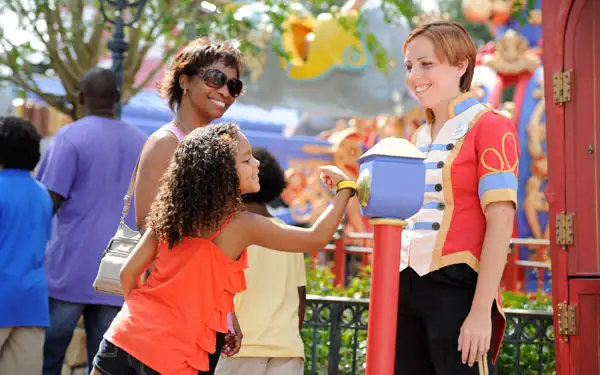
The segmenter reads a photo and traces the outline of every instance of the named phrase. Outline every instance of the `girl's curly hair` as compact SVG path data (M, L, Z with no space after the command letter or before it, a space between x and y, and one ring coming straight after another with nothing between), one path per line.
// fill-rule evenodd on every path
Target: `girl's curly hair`
M158 194L151 207L146 223L158 240L168 243L170 248L182 242L185 237L207 237L218 230L225 220L239 210L242 201L235 160L240 132L238 125L231 123L222 123L198 128L187 135L177 148L170 164L161 181Z

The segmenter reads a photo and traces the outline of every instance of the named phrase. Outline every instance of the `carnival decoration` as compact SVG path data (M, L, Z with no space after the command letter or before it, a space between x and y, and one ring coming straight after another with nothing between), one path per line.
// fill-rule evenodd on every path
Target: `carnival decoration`
M262 2L254 2L241 5L235 13L236 19L250 21L254 26L249 39L263 50L258 56L249 56L246 68L246 93L239 101L264 107L281 106L295 108L301 111L326 113L332 116L358 116L370 118L383 114L393 114L395 108L409 109L417 103L408 92L404 79L402 44L411 29L407 19L400 17L391 24L385 21L381 0L350 1L350 6L344 6L339 16L326 13L314 16L299 3L291 3L292 12L283 24L283 31L279 34L268 27L269 6ZM387 74L377 66L369 49L366 38L370 34L374 35L386 51L388 60ZM273 50L273 42L281 47L288 58L282 57Z
M356 131L350 127L334 133L322 140L316 139L311 141L305 140L303 145L299 145L298 154L289 154L289 148L286 152L288 156L286 173L288 184L283 196L284 201L290 205L290 215L299 223L313 223L327 205L331 197L330 192L320 183L318 167L327 163L336 165L352 178L357 179L359 169L358 158L362 152L362 144Z

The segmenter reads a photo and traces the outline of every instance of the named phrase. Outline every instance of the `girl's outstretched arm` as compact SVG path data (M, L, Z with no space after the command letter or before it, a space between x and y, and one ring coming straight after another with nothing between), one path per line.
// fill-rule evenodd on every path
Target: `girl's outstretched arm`
M342 189L335 196L332 202L320 216L311 228L300 228L288 225L279 224L259 215L246 212L240 215L243 233L248 245L254 244L264 247L281 251L296 252L313 252L322 250L331 239L341 221L349 200L353 194L353 189ZM322 180L330 187L336 186L338 182L350 179L336 167L323 167L320 168Z
M142 273L151 265L156 256L156 252L158 243L155 237L151 231L147 231L143 236L126 261L120 272L120 277L123 294L126 299L131 292L131 291L138 287Z

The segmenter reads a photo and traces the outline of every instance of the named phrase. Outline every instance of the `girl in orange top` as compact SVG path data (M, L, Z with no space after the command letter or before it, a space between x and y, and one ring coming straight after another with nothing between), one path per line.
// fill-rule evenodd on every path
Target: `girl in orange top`
M147 223L148 229L122 269L121 281L126 302L105 335L94 361L93 375L141 374L190 375L210 373L208 355L216 351L215 342L217 332L228 332L227 314L233 311L233 296L245 289L244 269L247 265L246 247L253 244L268 248L294 252L311 252L321 250L331 238L340 222L346 206L356 186L341 170L330 166L321 168L321 179L331 188L337 185L337 192L330 205L310 229L281 225L262 216L240 210L241 194L257 192L260 188L258 177L259 162L253 158L250 144L237 125L226 123L197 129L191 132L178 147L163 179L158 195L151 208ZM140 276L153 263L154 269L147 281L140 284ZM231 335L225 349L235 346L236 336Z

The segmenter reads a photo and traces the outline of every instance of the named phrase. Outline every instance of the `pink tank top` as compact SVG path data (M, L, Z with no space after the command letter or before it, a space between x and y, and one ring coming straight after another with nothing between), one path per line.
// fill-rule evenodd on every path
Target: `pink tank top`
M185 136L185 134L180 128L176 126L174 122L171 122L165 125L161 128L168 131L175 135L178 140L179 144L181 142Z

